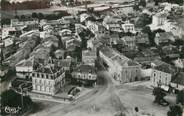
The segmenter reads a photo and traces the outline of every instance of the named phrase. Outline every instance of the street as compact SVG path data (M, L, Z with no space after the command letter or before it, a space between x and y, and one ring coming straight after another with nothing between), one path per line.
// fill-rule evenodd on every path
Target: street
M108 72L104 71L100 71L98 74L100 78L101 82L89 93L81 97L74 102L70 104L57 104L49 107L39 112L34 113L34 116L51 116L49 115L56 116L61 116L59 115L66 116L112 116L118 113L119 112L123 112L127 114L129 115L127 116L134 116L134 108L138 106L140 113L145 114L147 114L155 116L162 116L166 115L167 111L168 111L169 107L164 107L153 103L154 97L152 94L152 89L148 86L150 85L150 81L129 83L121 85L117 85ZM173 95L169 95L165 98L172 104L173 104L175 100Z
M98 73L99 77L99 85L96 85L98 86L94 88L94 90L87 94L81 97L74 102L70 104L65 104L65 106L62 105L64 104L60 104L50 108L48 113L47 111L46 113L46 109L45 111L36 113L36 116L38 115L51 116L49 115L58 116L62 114L63 116L65 115L69 115L73 111L82 110L87 108L91 106L100 107L97 105L101 105L100 106L104 104L103 102L105 102L109 100L112 101L109 106L107 104L107 112L108 110L108 109L112 109L116 110L112 112L116 112L120 111L125 110L125 108L121 103L120 99L117 95L116 91L114 90L116 89L109 74L105 71L101 71ZM110 108L110 107L114 107L115 108ZM103 106L102 107L103 109Z

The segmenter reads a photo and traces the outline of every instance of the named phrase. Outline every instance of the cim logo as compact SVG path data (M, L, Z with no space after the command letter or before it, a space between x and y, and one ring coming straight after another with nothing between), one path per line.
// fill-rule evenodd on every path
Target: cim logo
M4 109L5 113L10 114L15 114L20 113L18 112L22 109L18 106L19 107L12 107L6 106Z

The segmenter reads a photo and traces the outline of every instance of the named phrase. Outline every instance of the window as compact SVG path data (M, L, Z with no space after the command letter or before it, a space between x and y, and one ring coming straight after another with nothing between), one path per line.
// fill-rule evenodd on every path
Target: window
M46 85L46 80L44 80L44 85Z
M37 79L34 79L35 84L37 81Z
M41 74L41 77L44 78L44 74Z
M154 83L155 81L155 76L153 79Z

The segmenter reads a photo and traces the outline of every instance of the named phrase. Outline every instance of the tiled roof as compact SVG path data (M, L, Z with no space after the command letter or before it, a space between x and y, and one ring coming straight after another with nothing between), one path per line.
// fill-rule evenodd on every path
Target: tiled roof
M23 66L27 67L25 66L30 67L34 65L34 58L33 57L27 60L25 60L25 59L21 61L17 64L15 65L18 66L25 67Z
M74 72L78 72L87 73L96 73L96 71L95 67L94 67L90 65L82 65L78 66L75 70L74 68Z
M99 50L106 56L110 58L112 58L112 57L117 55L117 54L112 48L104 46L105 47L103 47Z
M91 50L84 50L86 51L82 51L82 56L96 56L96 52Z
M174 74L176 70L175 70L174 66L171 65L164 62L160 60L156 60L151 63L153 63L157 66L153 67L157 70L167 73Z

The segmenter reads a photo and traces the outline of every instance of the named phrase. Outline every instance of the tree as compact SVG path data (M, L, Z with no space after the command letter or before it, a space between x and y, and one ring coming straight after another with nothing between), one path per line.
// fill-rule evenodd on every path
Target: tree
M146 26L147 25L152 23L152 18L147 14L142 14L142 16L141 14L136 22L136 27L138 27L142 28Z
M158 0L154 0L156 6L158 6L158 5L160 1Z
M27 17L25 15L20 15L22 16L19 18L24 19Z
M34 12L32 14L32 18L38 18L38 14Z
M140 10L139 7L139 5L135 4L134 3L133 9L136 11Z
M170 108L168 112L167 111L167 116L182 116L182 110L181 106L177 105L173 105L175 106L170 106Z
M139 5L145 7L146 7L146 0L140 0Z
M161 87L157 87L153 89L153 94L155 97L155 98L154 102L162 105L162 103L166 102L165 103L167 102L165 101L164 98L166 95L166 94L163 89L159 88Z
M11 19L7 18L2 18L1 21L1 26L4 25L10 25L11 21Z
M154 42L155 38L155 34L156 36L155 32L152 32L149 26L145 26L142 31L143 33L147 33L148 35L149 41L151 46L154 46L155 44L155 40Z
M3 110L6 106L11 107L17 107L15 108L20 107L22 112L23 111L24 111L31 107L33 104L33 103L30 97L26 96L23 96L23 107L22 105L21 94L19 94L12 90L6 90L8 91L4 91L1 95L1 104L2 108L3 108L1 113L5 115L6 114L5 110ZM18 113L20 113L19 111Z
M175 3L181 5L183 5L184 1L182 0L175 0Z
M44 18L44 17L43 13L38 13L38 19L40 20Z
M177 94L176 103L182 103L180 104L184 105L184 90L181 91Z

